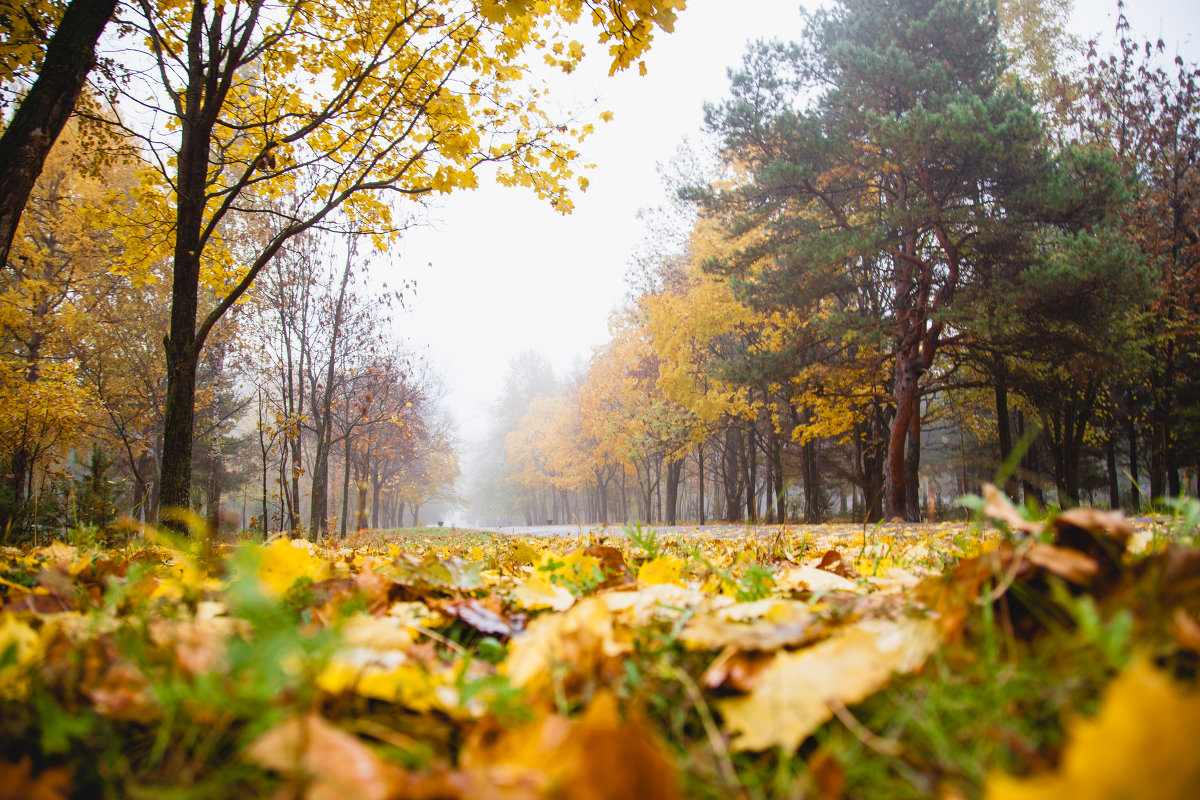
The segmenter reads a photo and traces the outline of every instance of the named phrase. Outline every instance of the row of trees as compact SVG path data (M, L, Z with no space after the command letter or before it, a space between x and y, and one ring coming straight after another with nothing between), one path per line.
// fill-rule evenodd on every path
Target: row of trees
M675 227L641 270L635 299L613 324L612 337L564 391L535 400L507 439L510 481L521 489L528 519L593 520L640 518L821 519L840 511L864 520L924 518L931 508L1001 473L1013 498L1070 505L1087 499L1139 506L1147 499L1180 494L1187 474L1200 481L1200 366L1197 362L1200 261L1200 72L1156 43L1133 42L1122 14L1115 51L1078 50L1062 31L1068 4L1007 2L996 13L983 3L924 0L843 0L806 18L806 35L799 44L758 43L731 77L730 98L706 109L715 163L679 183L684 212L664 217Z
M410 286L383 292L364 283L370 259L356 255L354 241L316 233L298 238L280 252L253 291L215 328L198 366L190 507L203 510L210 528L253 527L258 531L356 529L417 519L422 505L447 498L459 468L437 377L391 338L392 312ZM121 512L152 522L160 505L159 460L163 445L167 379L161 367L160 337L167 327L169 270L162 264L132 276L111 270L126 245L116 235L125 204L106 205L106 199L132 191L133 172L129 161L98 165L96 175L83 171L77 131L71 126L49 158L23 218L5 273L0 274L0 345L4 369L0 403L0 455L7 472L1 506L4 530L43 524L105 524Z
M572 173L578 144L592 128L543 112L544 90L531 76L531 62L571 72L583 56L583 45L558 38L588 28L607 50L613 73L637 63L659 30L670 30L682 0L556 0L534 3L487 0L352 1L242 0L207 2L36 0L0 10L0 108L11 109L0 144L0 252L6 285L37 299L14 301L19 311L57 323L68 315L38 309L46 303L73 310L91 334L99 305L126 322L112 327L147 368L130 379L144 408L105 404L105 413L119 422L139 501L183 510L193 503L193 474L202 464L220 462L219 432L236 416L225 408L238 392L218 386L238 357L255 285L277 261L305 249L308 236L366 239L383 251L409 217L393 203L476 186L482 176L529 188L565 213L587 180ZM385 412L388 401L422 392L403 388L404 360L382 344L370 356L350 351L347 296L350 263L328 289L330 326L324 350L285 351L286 370L266 370L280 385L262 392L264 465L269 442L285 450L296 474L311 450L312 525L329 519L330 456L343 444L343 488L352 472L368 484L382 472L350 441L364 436L369 418L409 433L441 427ZM7 329L5 383L11 495L4 523L22 523L38 464L58 463L96 410L83 355L53 355L40 332L23 338L19 322ZM106 263L92 274L109 282L90 309L62 283L35 288L42 265L16 251L38 235L28 205L57 138L74 111L79 175L101 175L94 199L70 194L51 197L49 205L79 215ZM100 345L91 356L105 365L105 380L119 383L116 351ZM299 517L295 477L281 476L291 500L280 514L294 524ZM344 384L364 387L358 400L343 400L335 380L344 366ZM445 456L431 457L430 474L452 471ZM310 447L303 444L302 426L312 426ZM65 331L60 338L81 347L81 339ZM109 181L113 169L124 170L124 182ZM278 421L266 410L273 400L280 406Z

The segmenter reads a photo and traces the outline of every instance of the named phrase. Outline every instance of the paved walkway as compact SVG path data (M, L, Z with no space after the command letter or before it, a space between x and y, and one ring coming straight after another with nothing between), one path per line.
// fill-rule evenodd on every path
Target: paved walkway
M806 530L826 536L847 536L860 534L865 528L860 524L825 524L814 526L806 526L801 524L779 525L759 525L727 524L705 525L688 524L672 526L660 525L642 525L643 531L651 530L662 535L674 537L684 536L703 538L737 538L749 535L765 538L777 535L782 531L794 536L803 536ZM610 537L624 536L624 525L611 524L606 526L596 525L560 525L481 527L472 529L492 532L503 535L553 538L571 536L581 536L591 532ZM897 524L881 526L880 530L901 530L908 526ZM865 530L875 530L875 526L868 526Z

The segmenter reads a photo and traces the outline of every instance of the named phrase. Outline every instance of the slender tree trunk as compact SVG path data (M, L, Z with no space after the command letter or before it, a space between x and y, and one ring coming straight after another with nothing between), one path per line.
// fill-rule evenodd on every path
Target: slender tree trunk
M330 339L330 349L326 366L322 400L319 407L312 410L317 413L317 439L314 457L311 495L312 501L310 524L314 536L320 535L326 524L328 513L329 450L331 446L332 424L332 403L336 373L337 347L343 319L344 304L354 253L353 242L348 247L340 286L334 310L334 315Z
M669 462L667 466L666 509L666 521L669 526L676 526L679 491L679 487L683 464L682 459L673 462Z
M753 429L745 432L743 439L745 458L744 462L745 468L746 494L746 521L751 524L757 524L757 508L758 504L757 489L757 459Z
M1115 510L1121 507L1118 478L1114 425L1110 422L1106 432L1105 450L1106 468L1107 472L1110 508Z
M1127 411L1125 419L1126 433L1129 455L1129 470L1131 481L1131 506L1134 513L1139 513L1142 505L1138 460L1139 448L1134 412L1134 403L1131 390L1127 395Z
M996 419L999 451L997 464L1003 465L1013 451L1013 445L1008 398L1007 376L1001 371L995 382L995 399ZM1015 474L1007 474L1005 478L1004 490L1011 500L1016 500L1018 495L1018 488Z
M344 459L342 503L340 526L340 535L343 540L347 535L347 522L349 514L349 493L351 462L351 448L350 437L347 435L344 440L344 446L343 453ZM356 479L357 477L357 465L355 465Z
M698 519L701 526L705 524L706 520L705 497L704 446L702 442L697 445L698 481Z
M919 368L915 360L900 353L896 357L895 388L896 414L893 420L889 443L887 465L888 495L887 512L890 517L906 519L908 502L906 446L909 442L912 419L915 414L919 414L917 387Z
M73 0L67 4L60 21L49 41L39 73L0 138L0 270L6 265L21 215L48 155L74 109L88 74L95 64L95 46L116 7L118 0Z
M773 440L771 457L776 504L776 519L779 524L786 524L786 502L782 456L782 445L778 434L773 434Z

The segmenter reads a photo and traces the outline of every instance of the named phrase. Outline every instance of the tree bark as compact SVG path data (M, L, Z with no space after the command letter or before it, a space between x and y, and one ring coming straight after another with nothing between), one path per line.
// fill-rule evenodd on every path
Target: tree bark
M674 526L677 521L677 514L679 487L683 464L682 459L674 462L669 462L667 466L666 501L666 521L669 526Z
M118 0L71 0L65 10L63 16L51 38L39 73L0 139L0 268L6 265L22 212L44 165L45 160L73 111L88 74L94 66L96 43L114 12Z

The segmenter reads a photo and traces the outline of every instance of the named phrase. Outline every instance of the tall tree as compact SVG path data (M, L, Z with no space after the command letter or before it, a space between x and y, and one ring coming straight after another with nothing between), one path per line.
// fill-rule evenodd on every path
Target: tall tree
M386 0L318 5L300 0L245 0L212 4L199 0L164 8L142 0L139 19L127 22L132 34L149 42L157 86L139 81L124 86L147 112L135 123L158 172L157 197L147 190L143 204L157 230L169 227L158 247L173 266L171 324L165 343L168 380L161 479L163 505L183 506L188 501L196 372L200 350L216 322L240 299L279 250L291 239L343 211L349 231L386 237L394 228L384 196L415 197L477 185L477 170L485 164L499 165L498 181L530 187L560 210L569 211L574 143L589 131L560 124L539 109L540 92L526 85L525 58L548 47L548 37L580 18L586 8L603 41L611 42L614 71L636 62L659 29L670 29L678 0L631 4L570 1L530 4L480 0L465 5L444 0L423 0L398 6ZM245 215L257 216L270 232L260 249L237 262L229 257L236 220ZM580 45L551 59L568 72L583 54ZM199 303L201 283L220 288L219 300L203 311Z
M0 47L0 83L5 83L36 69L37 74L0 138L0 269L6 265L21 215L49 154L75 108L89 73L95 65L97 43L119 0L71 0L63 6L53 0L39 0L19 5L5 3L3 18L6 37ZM45 42L46 28L54 24L54 33Z
M921 515L916 488L921 442L921 397L932 388L935 358L960 332L946 323L963 286L974 280L979 241L1023 236L1048 213L1046 192L1053 187L1053 163L1029 98L1001 81L1005 63L994 14L981 3L956 0L844 0L809 17L806 39L799 45L757 45L746 58L746 68L733 76L731 100L709 112L710 125L721 138L729 159L748 165L753 178L738 191L725 193L743 205L744 225L763 226L775 247L771 262L752 272L749 266L761 263L761 250L730 261L745 297L767 306L796 303L798 292L818 291L828 299L847 274L874 272L891 341L891 420L887 451L887 512L913 520Z

